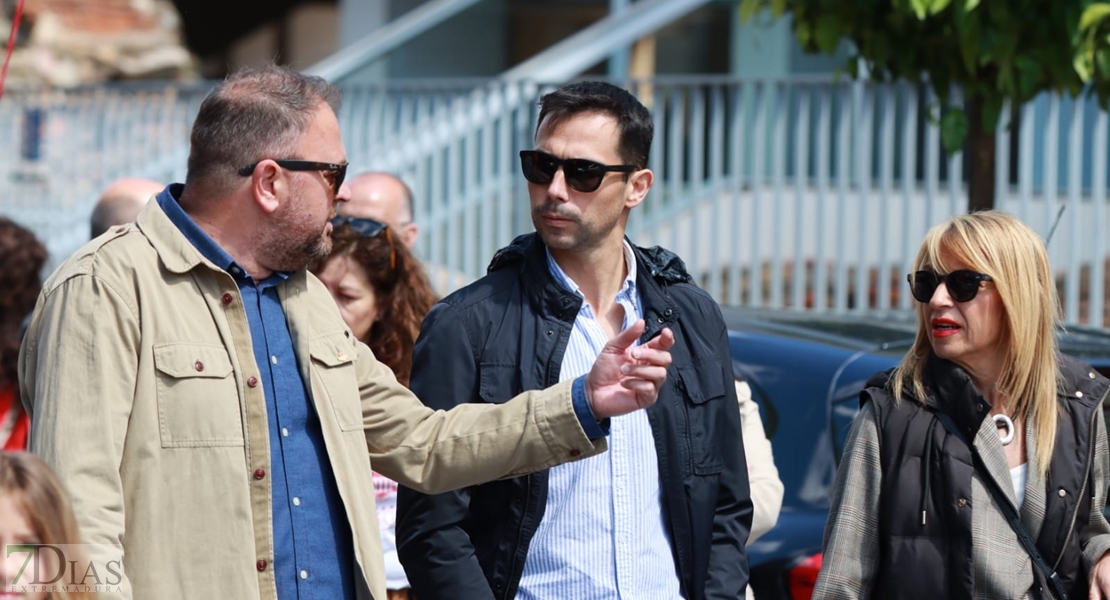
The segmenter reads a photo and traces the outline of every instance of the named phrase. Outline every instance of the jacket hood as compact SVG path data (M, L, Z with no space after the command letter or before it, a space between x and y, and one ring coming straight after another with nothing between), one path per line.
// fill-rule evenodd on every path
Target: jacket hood
M684 261L671 251L658 246L647 248L639 247L629 242L637 258L656 280L662 283L671 284L692 282L692 278L687 271ZM518 236L507 246L496 252L487 268L487 274L504 269L518 267L524 262L529 251L538 252L544 250L544 244L538 235L533 232Z

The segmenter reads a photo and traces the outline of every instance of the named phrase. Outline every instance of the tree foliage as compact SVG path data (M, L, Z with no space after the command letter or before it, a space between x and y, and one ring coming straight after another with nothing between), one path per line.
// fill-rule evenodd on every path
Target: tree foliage
M970 134L972 145L972 170L993 180L994 158L993 136L1004 101L1010 100L1016 107L1047 91L1078 95L1086 89L1097 94L1105 107L1110 99L1110 3L1081 0L741 0L741 19L747 21L766 8L776 18L790 11L796 38L806 51L834 54L843 39L851 42L853 55L844 68L855 77L860 63L866 65L868 76L876 81L904 80L930 83L944 109L940 122L942 142L949 153L961 149ZM973 180L971 194L972 208L993 205L993 183L987 184L988 199L977 199ZM952 106L954 85L962 89L965 106Z

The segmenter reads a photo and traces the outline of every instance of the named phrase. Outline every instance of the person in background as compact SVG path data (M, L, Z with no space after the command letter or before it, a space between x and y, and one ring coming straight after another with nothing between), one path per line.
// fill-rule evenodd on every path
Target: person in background
M21 450L27 447L29 428L28 417L18 398L17 361L25 323L33 308L41 289L41 273L48 256L46 249L33 233L7 218L0 217L0 312L0 450Z
M437 303L425 320L414 351L412 390L433 408L497 404L519 392L580 376L609 340L644 318L652 331L668 327L674 331L672 378L651 410L609 421L613 432L610 454L433 497L402 487L398 502L398 550L418 600L675 598L691 600L735 600L743 595L748 579L746 548L752 517L742 430L725 325L717 302L693 283L681 260L666 249L636 247L624 237L629 215L646 198L655 177L647 167L654 127L648 109L626 90L603 82L579 82L542 96L534 148L520 152L522 174L527 179L534 233L522 235L493 256L487 275Z
M67 493L50 467L39 458L29 453L0 451L0 598L27 600L97 600L97 585L95 576L89 576L78 528ZM32 544L54 546L57 550L42 549L35 551L36 564L29 564L27 550L12 547ZM59 565L57 552L61 552L63 561L74 566ZM51 584L45 582L59 572L62 576ZM100 568L105 577L101 581L108 582L106 568ZM65 585L71 581L79 582L83 585ZM39 584L34 579L37 572Z
M751 531L747 544L751 544L774 527L780 514L784 492L784 487L774 462L772 446L766 435L759 411L759 406L753 399L750 385L746 381L737 380L735 384L743 430L744 449L747 461L747 469L753 507L753 515ZM746 591L746 600L753 600L754 596L750 584Z
M851 426L838 469L824 538L823 561L813 593L813 599L1106 599L1110 589L1110 528L1104 515L1110 458L1101 404L1110 388L1110 382L1087 364L1059 352L1056 337L1060 312L1055 282L1044 241L1015 216L998 210L954 216L931 229L921 245L907 280L916 303L917 331L915 342L896 368L873 376L860 395L861 408Z
M411 188L397 176L386 172L368 171L355 176L350 183L351 191L351 200L338 208L340 215L376 220L388 225L396 238L414 254L420 230L414 219L414 200ZM466 275L443 264L425 265L425 273L435 290L447 292L460 288L471 280Z
M419 234L419 228L414 218L413 194L410 187L399 177L390 173L374 171L367 171L356 175L350 179L351 199L339 208L340 215L376 220L389 226L397 240L411 251L415 247Z
M435 411L425 407L349 330L327 289L305 267L330 253L335 207L350 197L344 182L347 164L338 121L339 89L321 78L279 66L239 69L205 96L193 123L185 183L168 185L132 224L113 228L69 257L44 284L19 355L20 394L31 421L30 450L43 457L73 494L74 512L95 561L123 561L125 578L112 600L386 598L384 570L373 495L372 468L404 484L436 493L545 468L605 451L608 418L652 406L664 384L674 337L669 329L637 347L644 320L610 342L585 376L499 404Z
M160 192L166 186L153 180L138 178L123 178L113 182L102 193L95 205L90 218L90 239L97 237L112 227L134 222L149 200Z
M356 338L369 346L376 358L390 368L402 385L408 386L412 363L412 349L423 319L437 299L419 263L406 247L394 238L391 227L374 220L340 216L333 219L332 249L328 258L313 266L312 270L333 296L345 321ZM397 482L375 471L373 475L379 526L385 563L387 600L408 600L410 586L397 556L395 537Z

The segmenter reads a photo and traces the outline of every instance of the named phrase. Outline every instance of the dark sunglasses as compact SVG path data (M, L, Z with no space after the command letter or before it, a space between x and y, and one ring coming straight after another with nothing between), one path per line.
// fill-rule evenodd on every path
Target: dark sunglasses
M339 215L331 219L333 228L337 228L343 225L347 226L356 234L362 237L368 238L372 238L376 237L384 232L390 247L390 270L396 269L396 254L391 232L391 229L385 224L375 220L348 216L344 215Z
M348 163L333 163L297 160L290 160L282 159L273 161L284 169L292 171L319 171L331 185L334 194L338 195L341 186L345 178ZM237 172L242 176L250 176L257 166L257 162L241 168Z
M567 185L576 191L589 193L596 191L600 186L607 172L631 173L639 169L634 165L604 165L590 160L573 158L569 159L561 159L541 151L531 150L520 151L521 165L524 177L531 183L545 185L550 183L558 169L562 167Z
M949 295L957 302L963 303L968 302L975 298L980 288L980 283L986 281L993 281L990 276L970 270L958 270L944 275L931 271L923 270L907 275L913 297L919 302L928 304L941 283L945 284Z

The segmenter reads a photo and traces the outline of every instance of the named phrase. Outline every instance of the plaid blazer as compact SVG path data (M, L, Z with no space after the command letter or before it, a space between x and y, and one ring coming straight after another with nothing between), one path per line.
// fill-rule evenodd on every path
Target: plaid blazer
M882 487L879 425L875 408L867 402L853 422L835 480L830 514L825 528L823 564L813 595L814 599L851 599L871 597L880 561L880 491ZM973 596L975 600L1033 598L1034 566L983 482L981 473L975 472L972 478L971 517ZM1095 459L1092 466L1093 486L1087 533L1083 546L1085 559L1092 565L1110 548L1110 528L1103 514L1106 501L1109 452L1102 413L1095 420ZM972 441L990 472L1011 502L1016 503L1009 467L993 421L985 418ZM1020 514L1022 521L1035 540L1045 521L1046 479L1031 468L1028 473ZM1032 420L1025 421L1027 464L1031 464L1037 446L1038 434Z

